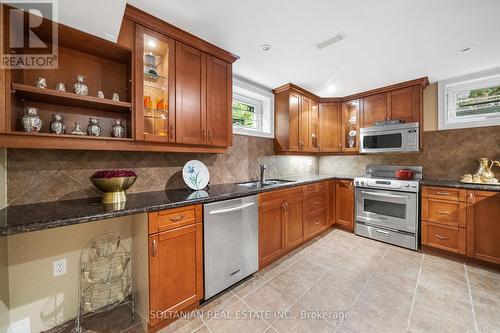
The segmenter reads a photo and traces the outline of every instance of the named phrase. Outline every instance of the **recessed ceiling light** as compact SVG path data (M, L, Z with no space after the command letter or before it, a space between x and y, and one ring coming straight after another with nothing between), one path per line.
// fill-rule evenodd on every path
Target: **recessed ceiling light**
M327 92L330 93L332 93L336 91L337 87L334 85L329 85L327 88Z
M270 51L272 48L272 46L268 44L265 44L261 45L261 50L264 51Z
M475 46L469 46L465 47L459 50L458 52L461 54L468 52L475 48Z
M148 39L147 45L152 48L155 48L157 45L155 41L151 39L149 41Z

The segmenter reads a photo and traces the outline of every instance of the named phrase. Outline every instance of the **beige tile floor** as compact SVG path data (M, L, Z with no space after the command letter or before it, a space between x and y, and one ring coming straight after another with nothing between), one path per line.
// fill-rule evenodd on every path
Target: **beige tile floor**
M159 332L210 332L214 333L225 332L286 332L370 332L500 332L500 273L426 254L422 254L366 239L340 230L335 229L315 239L259 272L255 276L203 305L196 318L179 320Z

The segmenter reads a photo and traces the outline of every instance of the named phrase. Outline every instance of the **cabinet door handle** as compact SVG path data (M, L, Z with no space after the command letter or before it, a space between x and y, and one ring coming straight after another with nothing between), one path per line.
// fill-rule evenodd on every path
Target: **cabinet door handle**
M211 144L213 141L212 132L210 129L208 132L208 140Z
M152 256L155 257L157 256L157 244L156 240L153 240L152 243Z
M171 217L169 219L170 221L175 222L182 221L180 220L184 219L185 216L183 215L177 215L179 216Z
M174 140L172 139L174 139L174 129L173 125L170 125L170 139Z
M443 240L447 240L449 238L436 234L434 235L439 239Z
M470 192L468 198L468 202L470 203L474 203L475 199L474 193L472 192Z
M317 144L317 150L319 151L321 148L320 144L318 142Z
M438 192L440 191L436 192L436 194L441 195L450 195L450 192Z
M207 138L206 131L204 128L202 131L202 142L206 142L206 136Z

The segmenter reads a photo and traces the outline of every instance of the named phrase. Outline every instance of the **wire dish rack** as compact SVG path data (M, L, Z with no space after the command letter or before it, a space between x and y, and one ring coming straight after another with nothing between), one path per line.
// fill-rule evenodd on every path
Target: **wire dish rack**
M105 233L89 241L82 250L80 258L79 299L78 315L76 320L75 331L80 333L84 331L82 323L84 319L95 314L111 310L119 306L130 303L131 319L134 320L134 298L132 290L131 265L131 242L118 233Z

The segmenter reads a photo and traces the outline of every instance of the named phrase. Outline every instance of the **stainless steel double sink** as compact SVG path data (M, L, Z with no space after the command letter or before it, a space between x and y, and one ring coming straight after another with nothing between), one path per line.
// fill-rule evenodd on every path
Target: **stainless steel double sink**
M290 183L296 182L292 180L278 179L268 179L263 182L259 181L250 181L246 182L236 183L236 185L245 187L250 188L260 188Z

